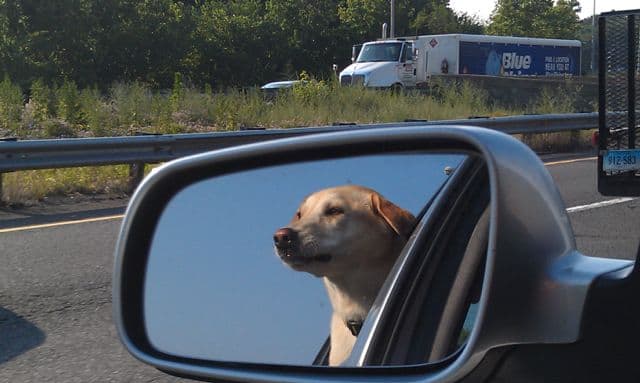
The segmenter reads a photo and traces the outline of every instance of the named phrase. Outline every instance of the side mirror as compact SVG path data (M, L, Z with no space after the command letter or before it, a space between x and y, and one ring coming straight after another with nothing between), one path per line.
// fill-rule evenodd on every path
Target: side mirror
M160 168L142 183L127 209L116 251L113 300L115 320L122 342L135 357L168 373L205 379L260 381L264 382L348 380L372 370L383 381L450 379L470 374L490 350L508 345L576 342L580 329L580 320L587 291L595 278L615 267L577 254L569 221L553 181L536 155L515 139L498 132L472 127L416 127L365 130L308 136L227 149L177 160Z
M357 44L352 46L352 50L351 61L354 62L356 61L361 49L362 49L362 44Z

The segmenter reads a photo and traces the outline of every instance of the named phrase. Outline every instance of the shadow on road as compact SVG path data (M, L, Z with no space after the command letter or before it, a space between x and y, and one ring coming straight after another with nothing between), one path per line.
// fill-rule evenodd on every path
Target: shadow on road
M34 325L20 316L10 311L0 307L0 365L43 343L46 337L44 332Z

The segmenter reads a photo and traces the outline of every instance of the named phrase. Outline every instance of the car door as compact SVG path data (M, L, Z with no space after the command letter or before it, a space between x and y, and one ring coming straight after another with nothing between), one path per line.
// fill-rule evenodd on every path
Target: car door
M414 61L414 54L413 43L405 42L402 49L400 64L398 67L398 76L402 82L404 87L414 87L416 84L416 71L417 73L416 64Z

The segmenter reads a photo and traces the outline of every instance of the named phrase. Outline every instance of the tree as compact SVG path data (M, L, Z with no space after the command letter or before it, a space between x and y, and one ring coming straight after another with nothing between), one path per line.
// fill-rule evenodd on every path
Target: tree
M81 79L88 81L95 81L95 74L93 62L93 46L89 37L93 20L90 14L91 6L90 0L62 0L53 2L43 1L21 1L21 22L24 28L24 35L18 37L23 41L22 54L30 70L30 75L34 78L42 77L52 82L58 81L62 82L64 78ZM31 83L31 79L24 79Z
M192 47L183 59L184 73L197 85L209 84L217 88L229 86L242 86L259 84L266 77L271 77L281 58L272 54L273 49L287 49L288 41L282 38L276 27L265 20L265 5L263 1L257 0L246 1L236 0L227 1L219 0L204 1L194 9L194 26L191 35Z
M472 16L464 12L457 14L458 31L461 33L474 34L484 34L486 28L484 23L476 16Z
M348 58L350 50L350 44L354 44L351 35L345 25L341 25L339 14L338 1L334 0L320 1L294 0L267 0L266 19L270 25L274 27L280 41L287 41L285 45L276 42L274 48L280 51L275 59L280 60L280 70L287 72L293 71L298 74L303 70L313 74L325 76L330 73L332 64ZM281 50L286 47L286 51Z
M26 41L26 20L20 2L0 0L0 76L4 76L8 75L12 81L17 82L20 86L24 88L28 87L29 82L25 80L29 75L30 71L30 66L26 59L25 51Z
M443 1L433 0L426 3L418 12L411 24L412 29L414 29L416 35L427 34L435 34L459 32L459 26L457 17L453 11L448 5L448 1Z
M405 36L427 34L458 33L481 33L484 28L478 18L471 17L464 13L457 15L451 8L448 0L395 0L395 7L395 36ZM339 20L346 25L353 34L354 40L360 42L377 38L381 36L381 27L384 22L390 23L390 0L346 0L338 7Z
M153 88L170 88L176 72L182 73L186 85L221 87L256 85L270 80L295 76L304 70L316 77L328 77L333 63L341 67L348 63L352 45L380 37L382 23L389 22L390 11L389 0L335 0L319 1L297 0L63 0L53 1L31 0L0 0L0 75L8 74L12 82L27 90L36 79L41 79L43 86L56 88L66 81L75 83L79 89L96 86L106 92L115 82L141 82ZM449 5L449 0L396 0L396 37L432 33L482 33L482 26L477 19L464 14L456 15Z
M581 9L577 0L559 0L554 4L554 0L498 0L496 7L492 13L487 31L489 34L500 35L552 38L573 39L577 38L579 27L578 11Z
M99 68L113 68L104 74L115 80L131 81L142 81L156 87L169 88L173 83L174 73L182 71L181 63L191 46L191 32L193 28L192 6L180 1L168 0L108 0L116 3L116 12L106 14L101 29L96 32L98 39L104 42L105 49L100 54ZM92 0L97 8L102 4L100 0ZM110 62L115 55L115 62Z
M594 32L593 25L593 16L590 16L580 21L579 39L582 43L582 48L581 53L582 73L591 73L591 60L593 59L594 70L596 73L598 64L597 55L592 57L593 49L598 49L598 23L596 23ZM595 31L595 47L593 47L592 35Z
M389 23L390 17L390 4L389 0L346 0L338 7L338 13L341 23L348 27L355 42L360 42L370 40L381 37L381 28L383 23ZM396 1L396 34L403 30L403 26L399 26L397 21L403 18L402 12L405 8L400 4L400 1Z
M577 39L580 28L580 22L578 14L580 11L580 6L578 0L557 0L554 6L545 15L543 24L547 36L550 37L572 39Z

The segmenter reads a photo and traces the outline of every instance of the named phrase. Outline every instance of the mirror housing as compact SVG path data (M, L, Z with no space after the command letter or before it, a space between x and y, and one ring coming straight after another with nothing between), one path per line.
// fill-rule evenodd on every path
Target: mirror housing
M357 44L352 46L351 59L352 63L354 63L356 61L362 47L362 44Z
M619 269L629 263L585 257L577 252L569 218L553 180L536 154L523 144L508 135L483 128L455 126L357 130L287 139L226 149L180 159L163 166L142 183L131 200L125 216L117 246L113 287L114 318L122 342L135 357L164 371L193 377L211 379L241 379L265 382L301 381L310 382L335 380L354 381L366 380L367 371L372 370L379 380L415 381L418 373L421 381L437 381L457 379L473 371L489 350L509 345L544 343L571 343L579 339L582 311L589 287L599 275ZM203 179L264 166L347 156L395 152L430 151L474 153L486 163L491 190L488 248L476 321L465 346L454 356L441 363L410 367L354 369L346 368L286 367L200 360L165 354L153 348L146 335L142 310L145 269L154 230L164 208L173 196L186 186ZM354 366L364 366L369 355L368 345L375 341L376 329L368 328L367 338L359 339L353 354ZM373 328L382 313L375 305L371 313ZM388 281L389 294L393 294L398 281Z

